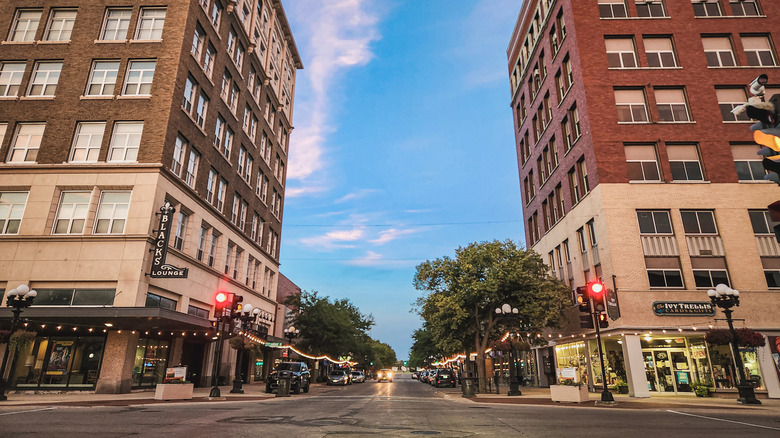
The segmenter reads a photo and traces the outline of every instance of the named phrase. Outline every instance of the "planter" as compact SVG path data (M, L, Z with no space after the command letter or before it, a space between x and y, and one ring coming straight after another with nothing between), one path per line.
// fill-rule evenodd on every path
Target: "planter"
M182 384L157 384L154 399L157 400L176 400L193 399L193 393L194 383L184 383Z
M557 402L573 402L577 403L589 401L589 395L587 386L583 385L582 386L562 385L550 385L550 393L552 401Z
M619 385L615 387L616 392L619 394L627 394L629 393L629 389L628 386L623 385Z

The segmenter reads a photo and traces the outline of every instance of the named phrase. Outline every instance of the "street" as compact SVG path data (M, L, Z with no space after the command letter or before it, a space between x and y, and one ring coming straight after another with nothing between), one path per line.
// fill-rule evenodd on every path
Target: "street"
M450 389L447 398L433 387L410 379L409 375L397 375L394 383L379 383L375 381L343 387L313 386L311 392L286 398L268 398L261 400L143 405L86 407L58 406L0 406L0 436L50 436L55 437L102 436L186 437L217 436L238 437L261 436L278 437L403 436L435 435L445 437L487 436L572 437L627 437L650 433L654 436L671 437L731 437L735 436L776 437L780 435L780 414L774 408L762 407L749 408L738 406L716 409L697 407L668 409L662 406L639 409L622 409L615 407L546 406L478 403L457 397Z

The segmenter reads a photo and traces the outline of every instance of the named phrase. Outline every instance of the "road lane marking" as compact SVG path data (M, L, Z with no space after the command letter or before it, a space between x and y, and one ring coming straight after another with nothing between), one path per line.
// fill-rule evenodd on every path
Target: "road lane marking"
M27 413L34 412L44 411L56 409L57 408L51 407L47 407L49 408L45 408L30 410L21 411L5 413L0 413L0 416L12 415L17 414Z
M705 416L687 413L670 410L666 410L669 412L681 415L690 416L699 418L719 421L726 422L755 427L767 429L780 431L780 428L773 427L754 424L743 422L712 417Z

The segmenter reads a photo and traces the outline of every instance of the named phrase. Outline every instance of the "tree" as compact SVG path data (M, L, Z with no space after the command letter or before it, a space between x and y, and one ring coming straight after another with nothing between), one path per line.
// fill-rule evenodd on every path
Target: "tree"
M421 367L425 366L430 358L433 357L437 358L442 355L440 350L436 347L435 342L429 330L424 326L423 328L415 330L412 336L414 342L410 350L409 363L409 367Z
M444 354L476 351L480 392L486 392L485 358L483 353L491 342L507 329L511 328L528 333L535 333L546 327L556 327L564 309L570 304L569 289L563 282L549 275L549 271L537 253L520 247L510 240L475 243L457 249L455 260L448 257L424 262L417 266L414 284L417 289L428 293L417 300L418 310L437 348ZM519 313L508 319L496 318L495 309L505 303L517 308ZM530 342L537 338L525 340Z
M379 369L392 367L397 362L396 353L389 345L376 340L371 339L370 343L371 347L371 360L374 364L374 367Z
M368 332L374 323L373 317L369 315L364 315L347 299L331 300L327 297L322 297L315 291L310 292L305 291L298 295L289 296L285 304L294 306L297 312L292 324L301 331L299 345L306 350L316 354L325 354L333 358L337 358L341 356L365 354L368 350L367 343L370 338Z

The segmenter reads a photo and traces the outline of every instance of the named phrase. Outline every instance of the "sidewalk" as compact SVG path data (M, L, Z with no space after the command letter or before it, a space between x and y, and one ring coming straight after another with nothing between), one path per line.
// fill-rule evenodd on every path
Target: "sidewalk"
M759 399L762 405L744 405L737 403L737 393L731 398L700 397L684 395L673 396L665 395L654 395L648 398L636 398L625 395L612 393L616 404L610 405L597 404L601 399L601 392L590 393L590 401L582 403L569 403L553 402L550 397L550 388L520 387L521 396L507 396L508 387L502 385L500 394L492 393L478 394L472 399L463 398L460 388L443 388L437 389L438 394L447 399L469 401L475 403L491 403L525 405L588 407L634 409L711 409L715 408L730 409L767 409L780 412L780 399Z
M166 401L154 399L155 390L147 390L137 391L125 394L97 394L92 391L71 391L56 393L7 393L7 401L0 402L0 407L19 406L122 406L148 404L214 402L208 398L211 387L194 388L193 399L189 400L172 400ZM230 394L231 386L220 386L221 397L225 399L220 401L244 401L261 400L275 397L276 394L265 394L265 383L243 384L244 394Z

